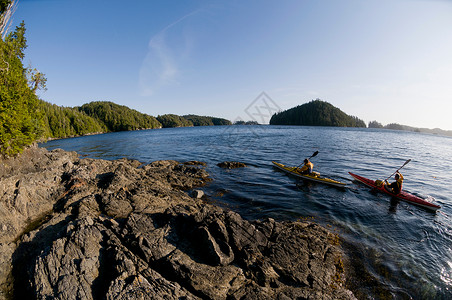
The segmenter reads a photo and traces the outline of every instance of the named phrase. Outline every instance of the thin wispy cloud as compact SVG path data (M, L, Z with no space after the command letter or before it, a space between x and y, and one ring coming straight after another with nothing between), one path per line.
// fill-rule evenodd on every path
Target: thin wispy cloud
M150 39L148 46L148 52L141 66L139 80L142 96L151 96L160 88L173 84L178 84L177 79L180 73L180 63L178 59L181 53L186 54L185 48L189 47L191 43L191 39L184 33L180 33L177 29L189 18L197 14L200 10L198 9L180 18L174 22L168 25L158 33ZM178 47L172 47L170 41L174 39L178 41ZM181 41L183 45L181 46Z

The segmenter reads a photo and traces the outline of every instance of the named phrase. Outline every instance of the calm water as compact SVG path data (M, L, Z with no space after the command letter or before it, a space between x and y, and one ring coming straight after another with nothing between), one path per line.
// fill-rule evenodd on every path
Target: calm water
M359 279L355 284L359 297L366 295L371 299L410 299L452 299L452 138L415 133L384 130L313 127L258 126L221 126L211 127L177 128L115 133L52 141L42 145L48 149L60 148L77 152L94 158L115 159L125 157L145 162L163 159L172 159L181 161L198 160L207 162L209 172L215 180L203 189L216 203L237 211L250 220L270 217L280 220L312 219L338 233L344 239L343 246L348 247ZM373 179L382 179L388 177L408 159L413 160L401 170L405 178L404 189L424 198L432 198L442 207L436 214L403 202L398 202L386 195L373 192L363 185L352 181L348 171ZM340 189L317 183L304 182L288 176L272 167L272 160L291 165L297 165L318 149L319 154L312 159L316 170L323 175L348 183L348 188ZM215 165L226 160L245 162L250 167L226 171Z

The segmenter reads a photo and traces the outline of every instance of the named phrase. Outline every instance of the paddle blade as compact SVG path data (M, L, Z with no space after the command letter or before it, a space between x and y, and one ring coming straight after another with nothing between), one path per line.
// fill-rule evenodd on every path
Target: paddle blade
M316 150L310 158L314 157L320 152L317 151Z
M410 159L408 159L403 165L392 174L387 178L386 177L385 181L389 179L390 178L401 169L412 160Z
M403 165L404 166L410 162L411 160L412 159L408 159Z

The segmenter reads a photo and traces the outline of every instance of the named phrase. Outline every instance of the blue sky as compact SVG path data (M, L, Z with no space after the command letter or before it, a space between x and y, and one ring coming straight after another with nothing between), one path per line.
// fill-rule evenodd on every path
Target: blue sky
M346 0L220 1L208 0L180 1L166 0L154 1L78 0L20 0L14 19L14 26L24 19L27 30L28 45L24 62L46 74L48 91L38 93L43 100L63 106L76 106L92 101L112 101L154 116L167 113L208 115L222 117L232 120L241 119L250 120L246 110L264 92L278 108L284 110L319 98L367 122L374 120L386 124L394 122L412 126L452 130L452 0Z

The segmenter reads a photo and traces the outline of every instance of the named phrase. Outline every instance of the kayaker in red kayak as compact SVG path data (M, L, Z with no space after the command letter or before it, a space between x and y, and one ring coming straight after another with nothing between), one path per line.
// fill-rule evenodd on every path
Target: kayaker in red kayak
M298 172L301 174L311 174L314 166L312 162L310 162L307 158L306 160L305 158L303 167L298 169Z
M393 183L389 184L387 180L385 180L385 188L391 192L395 194L399 194L402 190L403 180L404 179L401 173L397 171L395 175L395 180Z

